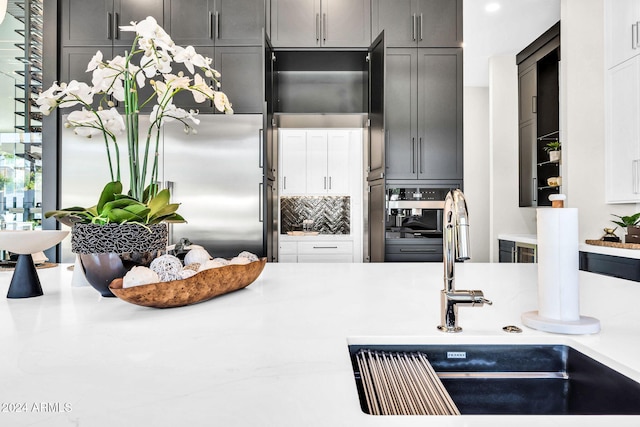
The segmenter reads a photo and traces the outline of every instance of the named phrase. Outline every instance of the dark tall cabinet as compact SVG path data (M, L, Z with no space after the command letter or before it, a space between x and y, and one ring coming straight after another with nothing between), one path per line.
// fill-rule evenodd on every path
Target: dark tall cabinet
M561 171L560 162L549 160L549 156L544 148L550 141L559 141L559 71L560 49L560 23L557 23L517 55L519 102L519 139L518 143L519 155L519 207L540 206L550 206L549 195L560 193L561 186L549 185L548 178L560 177Z
M399 48L387 50L387 73L386 124L387 139L386 148L386 180L443 180L462 179L462 49L413 49Z

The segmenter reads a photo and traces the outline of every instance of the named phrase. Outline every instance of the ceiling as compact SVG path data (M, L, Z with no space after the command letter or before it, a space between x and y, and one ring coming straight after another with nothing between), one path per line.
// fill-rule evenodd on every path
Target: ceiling
M560 0L463 0L464 61L464 86L488 86L489 82L488 62L490 57L498 55L515 55L528 45L560 19ZM492 12L486 10L486 6L493 3L499 5L498 9Z

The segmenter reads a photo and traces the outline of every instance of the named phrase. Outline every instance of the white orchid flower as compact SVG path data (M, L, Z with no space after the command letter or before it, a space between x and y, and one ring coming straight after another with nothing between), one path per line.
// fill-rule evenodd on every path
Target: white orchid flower
M200 103L205 101L214 97L214 91L200 75L196 73L194 76L194 84L188 88L191 91L194 98L195 102Z
M58 104L58 99L62 96L60 92L61 88L55 81L52 86L43 92L41 92L36 100L36 103L39 107L40 112L44 115L48 115Z
M130 26L120 26L120 31L131 32L135 32L140 39L145 39L153 42L154 45L161 47L166 50L173 50L174 42L161 26L160 27L154 17L149 16L138 23L132 21ZM145 42L146 45L149 42Z
M233 112L232 105L229 100L227 96L222 91L214 92L214 105L218 110L227 114L232 114Z
M167 85L171 87L173 90L180 89L188 89L192 80L187 76L181 75L181 72L179 75L169 74L164 74L163 76Z
M90 72L94 70L103 63L103 55L102 53L99 49L94 56L92 58L88 64L86 71L86 72Z
M155 51L152 50L148 55L146 54L141 57L140 62L140 66L144 71L147 78L151 78L159 73L163 74L170 73L172 69L171 64L172 61L170 56L167 52L159 50Z
M125 132L126 128L124 120L122 116L114 107L110 109L96 111L98 115L102 121L103 127L114 135L118 135Z
M74 111L69 114L65 126L74 128L74 131L77 135L90 138L95 135L102 134L103 132L102 128L95 113L87 110L83 108L84 109Z
M77 103L90 104L93 102L93 95L92 88L83 82L78 82L73 80L61 89L60 95L63 97L59 101L60 107L69 107L79 104Z
M191 127L184 121L188 120L197 126L201 121L196 117L198 113L192 110L188 111L177 107L170 101L163 110L157 105L155 105L150 116L151 123L158 121L157 126L160 127L165 123L177 120L182 121L187 129Z
M176 46L174 55L173 60L177 63L183 63L189 72L193 75L195 71L195 67L209 69L212 62L212 58L205 57L197 53L193 47L194 46L188 46L185 48L179 47L181 46Z

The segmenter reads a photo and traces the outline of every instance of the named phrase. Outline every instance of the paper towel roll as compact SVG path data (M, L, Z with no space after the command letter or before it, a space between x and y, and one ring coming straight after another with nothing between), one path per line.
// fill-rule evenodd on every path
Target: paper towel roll
M538 312L541 317L566 321L580 321L579 298L579 282L578 278L579 264L578 210L574 208L538 208L537 213L538 305Z

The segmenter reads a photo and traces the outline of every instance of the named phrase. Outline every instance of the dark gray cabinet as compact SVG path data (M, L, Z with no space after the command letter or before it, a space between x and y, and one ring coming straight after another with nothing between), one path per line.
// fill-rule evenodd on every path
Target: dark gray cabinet
M93 46L122 45L131 46L135 32L121 32L119 27L129 25L131 21L140 21L149 16L153 16L161 26L166 26L164 11L167 0L107 0L99 1L77 0L61 0L61 7L62 25L60 33L63 46Z
M549 195L560 193L560 187L548 185L548 178L560 176L560 162L551 162L544 148L548 142L559 141L559 61L560 39L560 23L557 23L517 55L519 101L518 105L519 129L519 207L540 206L550 206Z
M262 29L265 25L265 0L191 0L187 8L184 1L171 0L168 5L167 16L170 24L167 31L178 45L208 45L212 43L216 46L259 46L262 42Z
M264 69L262 61L263 54L261 45L253 47L220 47L215 50L214 66L221 74L221 90L228 96L232 103L234 112L241 113L262 113L264 98L263 89Z
M274 47L295 47L299 48L310 47L368 47L371 41L370 8L370 0L271 0L271 41Z
M372 34L377 34L384 30L388 47L462 47L462 0L372 0Z
M368 239L369 245L368 249L370 262L385 262L385 184L383 178L369 183L368 202Z
M463 176L462 161L462 49L400 49L388 49L385 112L387 140L386 147L386 180L461 180Z

